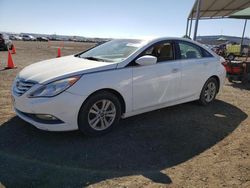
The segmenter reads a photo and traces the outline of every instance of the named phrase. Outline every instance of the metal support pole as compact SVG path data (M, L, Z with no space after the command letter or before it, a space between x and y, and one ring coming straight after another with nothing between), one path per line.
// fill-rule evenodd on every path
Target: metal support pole
M186 31L185 37L186 36L187 37L188 36L188 32L189 22L189 17L187 20Z
M247 23L247 19L246 18L244 25L242 36L240 46L241 51L240 52L242 55L242 47L244 39L246 27Z
M191 18L190 26L189 31L189 35L187 36L191 37L191 33L192 29L193 18Z
M196 15L196 19L194 33L193 40L196 40L197 36L198 25L200 17L200 10L201 4L201 0L197 0L197 4Z

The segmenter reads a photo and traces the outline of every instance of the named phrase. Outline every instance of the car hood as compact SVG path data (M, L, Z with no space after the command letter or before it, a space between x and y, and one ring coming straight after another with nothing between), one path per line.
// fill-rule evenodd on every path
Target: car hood
M31 81L36 82L42 84L62 78L81 74L107 70L114 69L117 67L117 63L111 63L94 61L81 58L72 55L70 56L69 56L58 58L42 61L28 66L21 71L18 76L21 79L27 81Z

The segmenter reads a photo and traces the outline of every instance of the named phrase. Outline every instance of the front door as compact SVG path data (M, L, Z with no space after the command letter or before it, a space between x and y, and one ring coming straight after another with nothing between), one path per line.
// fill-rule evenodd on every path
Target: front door
M156 64L144 66L138 65L133 67L133 110L139 110L145 108L151 107L167 103L178 99L179 95L180 84L181 76L180 62L175 60L174 46L173 46L172 42L166 41L167 42L158 43L154 45L141 54L141 56L146 55L151 55L157 57L158 60Z

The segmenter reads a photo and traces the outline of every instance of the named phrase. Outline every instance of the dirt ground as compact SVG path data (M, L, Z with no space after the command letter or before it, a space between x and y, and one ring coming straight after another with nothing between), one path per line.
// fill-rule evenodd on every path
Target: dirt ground
M110 134L100 137L92 138L84 136L79 131L58 133L40 131L29 124L16 117L12 109L10 90L12 82L18 72L26 66L38 61L56 57L57 53L57 47L64 44L57 42L52 42L49 47L47 42L15 42L17 54L12 56L18 69L0 71L0 187L117 187L246 187L250 187L250 85L232 84L227 82L214 103L206 107L199 106L194 102L167 108L147 113L123 120L117 128ZM90 43L73 43L67 42L62 50L62 55L72 54L89 48L94 45ZM4 68L7 58L7 52L0 52L0 69Z

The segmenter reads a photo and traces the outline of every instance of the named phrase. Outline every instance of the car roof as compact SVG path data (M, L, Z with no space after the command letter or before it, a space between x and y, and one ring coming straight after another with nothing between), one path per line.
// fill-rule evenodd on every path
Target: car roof
M181 41L185 41L199 46L207 50L211 53L214 54L212 50L209 49L206 45L190 39L181 37L146 37L142 38L138 37L139 38L127 38L113 39L116 40L139 40L144 41L144 46L146 45L153 44L158 42L170 40Z
M162 41L167 40L179 40L193 43L198 45L202 45L201 44L197 42L190 39L178 37L147 37L143 38L142 36L142 38L138 37L139 38L127 38L113 39L116 40L141 40L146 42L144 43L153 43Z
M162 41L167 40L179 40L193 43L201 46L202 44L197 42L190 39L178 37L141 37L141 38L139 37L137 38L127 38L127 40L141 40L146 42L147 43L153 43ZM123 39L126 40L126 38Z
M193 43L198 45L202 45L201 44L197 42L190 39L178 37L155 37L147 40L150 42L158 42L166 40L178 40L179 42L179 40Z
M204 44L198 42L187 38L179 37L151 37L153 38L143 39L144 38L140 39L146 41L146 45L153 44L158 42L171 40L174 41L182 41L191 43L196 45L204 49L205 49L215 56L217 55L209 48Z

